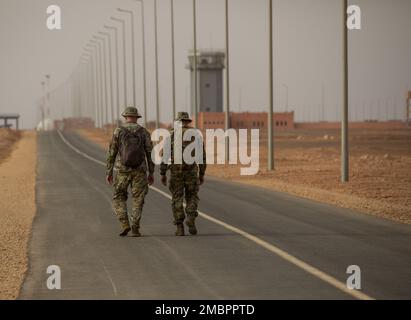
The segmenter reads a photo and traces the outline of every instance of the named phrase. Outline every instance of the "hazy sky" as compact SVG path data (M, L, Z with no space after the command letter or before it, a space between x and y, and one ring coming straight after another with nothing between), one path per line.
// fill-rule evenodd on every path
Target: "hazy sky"
M61 88L75 68L84 47L91 37L109 22L110 15L128 17L116 12L117 7L136 9L136 26L137 92L138 106L142 109L142 84L139 12L140 5L131 0L0 0L0 112L17 112L21 114L23 127L34 127L39 119L38 107L36 103L41 96L41 81L48 72L52 77L52 88ZM275 54L275 111L284 111L286 96L285 84L289 87L289 109L296 110L296 119L313 121L321 119L322 88L324 88L325 108L325 120L338 120L341 97L342 43L341 0L274 0ZM358 0L349 2L362 8L362 31L350 31L350 111L352 119L375 118L404 118L406 90L411 90L411 0ZM265 111L268 101L268 0L230 0L231 100L233 110ZM187 109L187 89L189 85L189 72L186 68L188 51L192 46L192 0L174 0L176 20L176 58L177 100L178 110ZM170 0L158 0L159 21L160 85L161 121L171 121L171 109ZM224 0L198 0L198 47L204 49L224 49ZM153 0L145 0L147 53L148 116L151 121L155 115L155 97ZM46 28L46 8L53 4L59 5L62 10L63 30L51 31ZM52 116L70 115L69 105L64 90L60 89L55 96L52 112ZM128 67L131 72L130 54L127 55ZM128 104L133 101L129 88Z

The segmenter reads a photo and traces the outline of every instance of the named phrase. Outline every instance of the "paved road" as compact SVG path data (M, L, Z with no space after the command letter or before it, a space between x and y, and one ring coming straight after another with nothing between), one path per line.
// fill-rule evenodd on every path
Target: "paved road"
M21 293L20 299L351 299L362 298L391 299L411 299L411 227L386 220L275 192L209 178L200 193L202 218L198 220L200 235L175 238L167 190L160 186L158 178L155 184L156 190L151 190L147 196L142 225L143 238L117 237L119 227L111 208L111 191L104 181L104 168L97 161L104 161L105 152L93 144L70 132L63 133L66 143L57 132L41 133L38 140L37 212L30 247L30 268ZM350 291L344 286L349 275L345 272L349 265L358 265L361 269L362 291ZM46 286L48 265L58 265L61 269L62 290L48 290ZM90 158L78 152L85 152Z

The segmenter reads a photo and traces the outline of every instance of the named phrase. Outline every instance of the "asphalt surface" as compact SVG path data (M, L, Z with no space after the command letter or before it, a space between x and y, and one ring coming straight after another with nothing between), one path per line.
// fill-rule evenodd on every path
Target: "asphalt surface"
M159 190L151 190L147 196L142 221L142 238L118 238L119 225L111 207L111 188L104 183L104 166L79 153L79 150L99 161L105 161L105 152L95 145L70 132L63 132L66 141L76 148L77 152L61 139L57 131L39 134L38 144L37 209L29 251L29 270L20 295L20 299L352 299L368 297L378 299L411 299L411 226L405 225L328 205L254 187L208 178L200 193L200 210L204 216L198 219L199 236L175 237L169 198L165 197L166 188L162 187L157 176L155 186ZM349 276L346 272L349 265L358 265L361 270L361 290L355 291L341 288ZM46 285L49 275L46 271L49 265L58 265L61 271L61 290L49 290Z

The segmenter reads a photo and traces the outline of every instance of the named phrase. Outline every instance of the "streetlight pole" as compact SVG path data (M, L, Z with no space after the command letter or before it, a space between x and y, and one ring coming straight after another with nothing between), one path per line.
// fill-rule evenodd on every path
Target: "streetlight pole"
M143 71L143 89L144 119L145 127L147 127L148 118L147 113L147 98L146 77L146 60L145 39L145 32L144 11L144 1L142 0L134 0L141 3L141 21L142 39L142 43Z
M112 20L118 22L120 22L122 26L123 40L123 63L124 87L124 108L128 107L127 106L127 77L126 58L126 45L125 26L125 20L119 18L113 17L111 17Z
M82 110L83 106L82 95L82 86L81 82L82 78L81 77L81 73L82 69L80 68L81 62L80 62L77 68L76 73L76 82L77 90L78 108L78 113L77 117L79 118L82 117Z
M82 100L85 105L85 113L81 116L87 116L91 115L90 111L91 101L91 88L89 80L90 69L89 66L89 59L88 61L87 56L84 52L80 60L80 88L81 92Z
M132 52L132 79L133 91L132 89L133 97L133 106L137 107L136 96L136 75L135 54L135 46L134 25L134 12L130 10L120 9L122 8L117 8L118 12L126 13L130 14L131 22L131 32L132 48L131 46Z
M230 55L229 46L229 7L228 0L225 0L225 18L226 50L226 100L225 123L225 127L226 133L230 127L230 68L229 70L230 64L229 65L230 60L229 57L230 59L229 53ZM226 148L225 152L226 156L226 160L228 163L229 157L229 139L228 134L225 139L226 139L226 143L225 144Z
M193 65L194 85L194 108L193 108L195 120L195 128L198 128L198 102L197 73L197 33L196 12L196 0L193 0L193 52L193 61L194 67Z
M93 51L94 51L96 57L95 61L95 65L96 89L97 87L96 94L97 98L96 115L96 126L100 128L102 124L101 119L101 114L100 110L102 105L102 84L101 77L102 79L101 72L101 60L97 46L98 47L97 43L92 40L91 40L89 44L87 44L87 47L90 47L94 49Z
M158 40L157 19L157 0L154 0L154 16L155 46L155 63L156 83L156 128L157 130L160 126L159 119L159 75L158 66L159 62L158 53Z
M274 170L274 148L273 125L273 105L274 101L273 86L273 0L269 0L269 93L269 98L268 121L268 164L267 162L268 167L268 171Z
M94 105L94 121L97 122L98 116L98 108L96 96L97 92L97 83L96 78L97 80L96 67L96 62L94 58L94 50L91 49L87 47L83 50L89 54L91 70L91 79L93 91L92 98Z
M119 78L119 63L118 42L118 29L115 27L105 25L104 28L115 31L114 32L115 50L116 72L116 95L117 105L116 112L117 122L117 126L120 126L120 99Z
M346 23L348 18L347 8L348 6L348 0L343 0L343 26L342 24L343 30L343 104L341 130L341 181L344 183L349 181L349 157L348 134L348 70L348 31Z
M46 80L46 112L46 116L49 117L50 117L50 75L48 74L45 76Z
M98 46L99 67L100 83L100 103L101 101L100 108L100 127L103 128L104 123L103 118L104 110L103 105L104 95L104 91L105 91L103 87L104 86L103 82L104 82L103 68L105 59L103 59L102 53L101 42L94 40L89 41L97 46Z
M286 89L286 98L285 111L288 112L289 102L289 89L288 85L284 84L281 85Z
M172 117L173 121L176 114L176 95L175 74L175 38L174 17L174 0L170 0L171 22L171 42L172 62Z
M46 101L46 96L45 81L42 81L41 83L43 95L43 101L41 109L42 123L42 131L45 131L45 117L44 113Z
M107 124L109 123L108 118L108 98L107 79L107 67L106 48L106 39L102 37L98 36L93 36L93 38L97 40L102 41L102 43L103 51L102 49L103 55L103 65L104 83L105 111L105 115L104 120L105 118L105 124Z
M98 33L107 37L108 41L109 61L109 67L110 85L110 89L111 109L111 122L114 126L115 125L114 120L114 108L113 89L113 83L112 64L112 50L111 37L110 33L106 32L99 31Z
M322 120L324 123L325 119L325 89L324 84L322 84L321 91L322 108Z

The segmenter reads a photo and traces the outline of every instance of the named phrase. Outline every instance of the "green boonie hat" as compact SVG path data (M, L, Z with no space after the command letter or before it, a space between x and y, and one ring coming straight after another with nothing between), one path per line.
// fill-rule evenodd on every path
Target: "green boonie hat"
M190 121L191 123L192 119L190 119L189 114L186 112L178 112L177 117L175 121Z
M138 112L137 108L133 107L126 107L122 114L123 117L128 117L128 116L132 117L136 117L140 118L142 117Z

